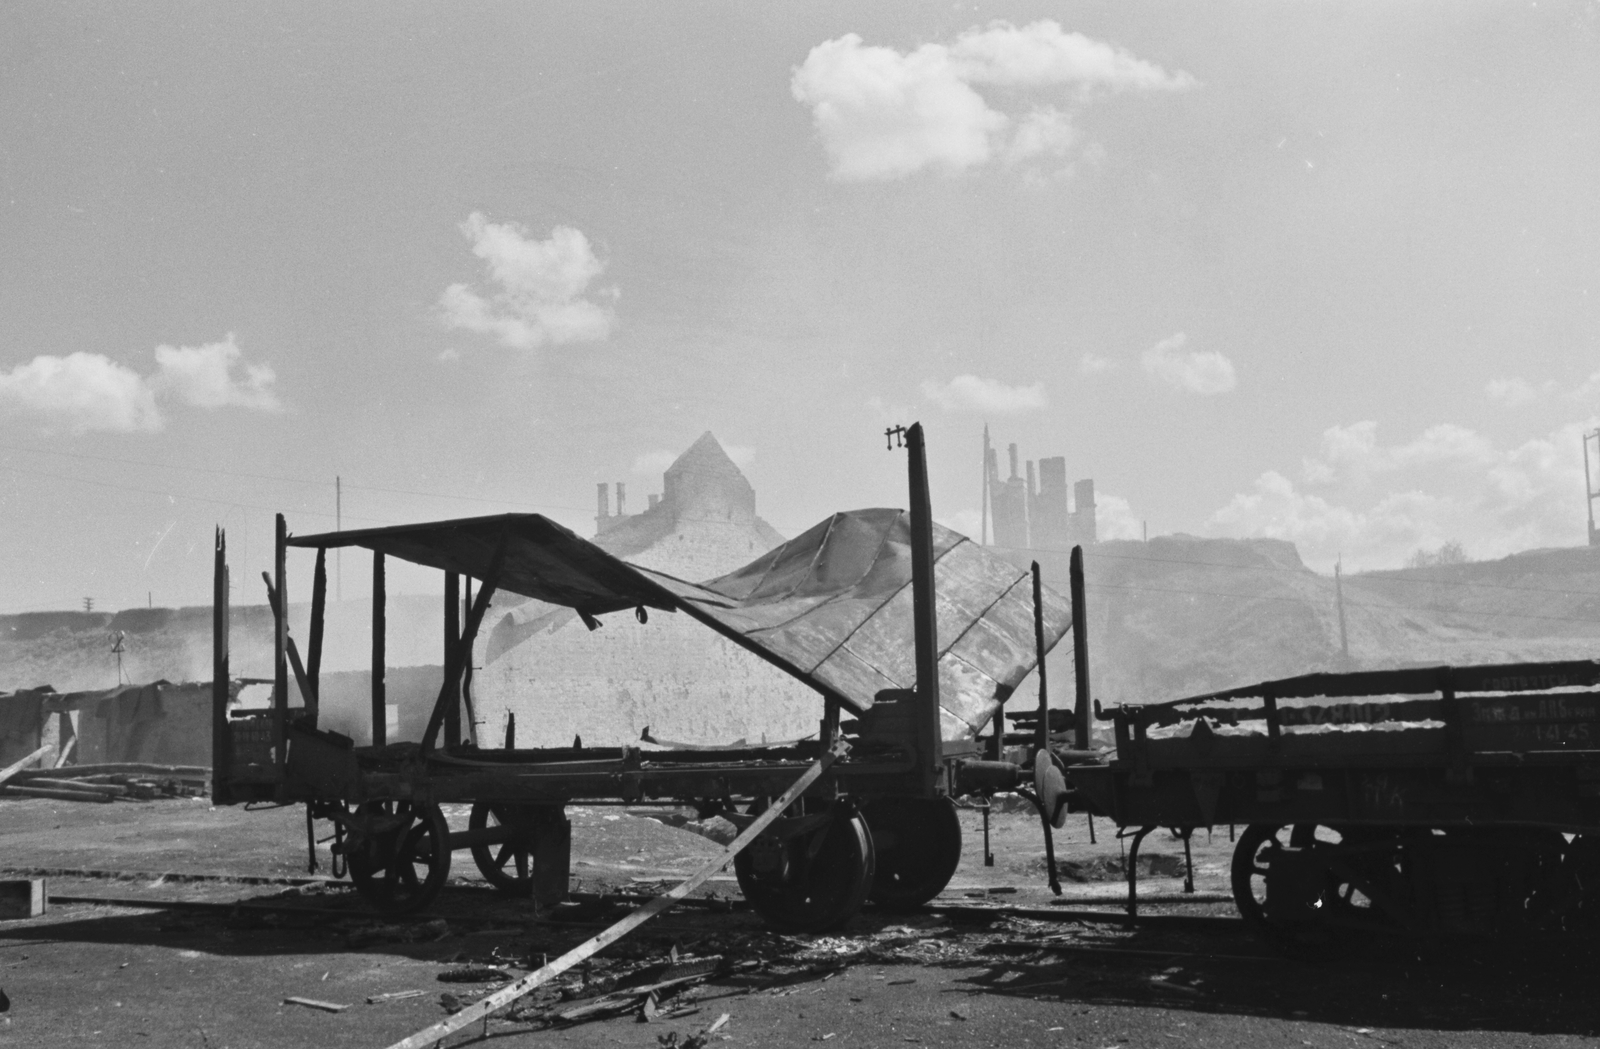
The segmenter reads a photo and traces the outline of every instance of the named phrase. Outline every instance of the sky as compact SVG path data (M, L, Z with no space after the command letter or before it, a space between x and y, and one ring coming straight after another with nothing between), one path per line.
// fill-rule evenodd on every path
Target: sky
M885 450L884 427L920 420L928 433L935 516L977 532L982 426L1027 458L1065 455L1069 477L1096 479L1101 534L1287 538L1315 570L1387 568L1452 541L1476 559L1585 542L1582 433L1600 423L1600 3L1256 2L1120 3L844 4L13 3L0 12L0 607L0 611L206 603L213 527L226 527L237 579L268 567L274 511L297 533L483 513L536 510L592 535L596 482L624 480L637 510L671 456L711 429L748 472L763 516L791 536L838 508L905 504L904 458ZM351 563L338 584L359 596L367 577ZM390 586L433 589L438 580L401 574Z

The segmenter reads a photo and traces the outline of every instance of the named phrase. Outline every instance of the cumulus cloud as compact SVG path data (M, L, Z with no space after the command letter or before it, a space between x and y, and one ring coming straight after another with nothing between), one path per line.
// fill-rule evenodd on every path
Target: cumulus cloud
M161 428L163 421L149 385L139 373L100 354L74 352L64 357L43 355L0 375L0 404L7 407L7 414L26 416L42 424L46 430L80 434L92 431L121 432L153 431Z
M1159 342L1141 356L1142 369L1149 375L1176 388L1204 396L1219 394L1233 390L1237 385L1234 365L1231 360L1220 352L1186 350L1187 336L1181 332Z
M235 340L235 335L229 332L223 341L191 347L158 346L154 352L159 371L151 380L153 387L191 406L212 409L233 406L265 410L278 410L281 406L272 387L276 379L274 369L268 364L243 364L241 375L235 375L235 366L242 364L242 353Z
M929 168L954 175L998 160L1014 165L1040 157L1065 156L1079 138L1062 103L1084 105L1097 94L1126 90L1183 90L1196 84L1187 73L1172 74L1111 44L1064 31L1056 21L1044 20L1020 27L1001 21L965 31L948 44L928 43L909 51L865 43L858 34L848 34L815 46L790 79L794 99L808 107L837 179L849 181L894 180ZM1056 96L1043 102L1024 97L1044 90ZM973 85L995 89L988 97Z
M1037 383L1027 386L1010 386L995 380L964 373L944 384L932 379L924 381L921 388L924 397L945 411L1001 415L1020 414L1045 408L1048 402L1043 383Z
M1485 385L1485 394L1490 400L1507 407L1519 407L1535 401L1551 391L1553 384L1547 382L1541 389L1519 377L1493 379Z
M1451 424L1431 427L1407 442L1383 445L1372 422L1333 427L1323 434L1321 454L1306 460L1302 487L1277 471L1267 471L1210 517L1209 528L1222 535L1279 537L1296 543L1307 562L1326 569L1342 551L1348 566L1365 569L1398 567L1417 549L1433 549L1457 539L1478 557L1496 557L1524 549L1577 544L1584 540L1583 475L1580 435L1594 420L1563 426L1547 435L1504 448L1469 429Z
M1571 398L1577 400L1587 400L1600 399L1600 371L1595 371L1586 380L1571 392Z
M98 353L76 352L63 356L41 355L0 375L0 405L7 414L35 422L45 431L78 434L93 432L133 433L159 430L166 424L159 402L164 400L209 410L231 406L274 411L282 406L271 388L276 378L271 366L245 364L232 332L224 340L196 347L158 346L155 350L156 370L148 376ZM235 375L235 365L242 366L242 374Z
M532 239L526 229L515 223L492 223L481 212L473 212L458 228L472 243L473 253L481 259L494 289L485 296L464 283L452 284L440 295L439 314L445 326L491 336L507 347L526 350L544 346L606 339L616 322L611 309L586 297L590 285L605 270L581 230L557 225L546 240ZM615 297L615 288L598 292L600 296Z
M1082 355L1078 367L1080 373L1086 375L1097 375L1113 370L1116 366L1114 361L1102 356L1087 352Z
M1097 491L1095 499L1096 534L1100 540L1137 540L1143 538L1144 522L1134 512L1127 498Z

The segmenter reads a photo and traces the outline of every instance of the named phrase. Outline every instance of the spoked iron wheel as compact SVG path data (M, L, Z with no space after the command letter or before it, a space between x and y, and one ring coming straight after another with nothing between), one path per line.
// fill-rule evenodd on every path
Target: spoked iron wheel
M532 825L537 815L538 807L513 803L475 802L472 807L469 818L469 829L475 831L506 826L513 828L512 836L504 843L472 846L470 851L478 870L491 885L510 896L527 897L532 894L534 862Z
M830 817L820 828L781 840L759 839L735 858L735 873L744 896L761 916L774 926L787 931L816 933L838 927L859 911L874 881L874 845L865 819L843 804L811 803L816 807L810 815L827 813Z
M370 829L363 833L353 833L346 846L350 874L357 890L371 904L384 914L402 914L422 909L435 899L447 880L451 860L448 825L438 805L401 800L366 803L357 819L366 821Z
M960 822L953 802L947 798L883 797L868 802L861 808L871 833L875 857L875 872L868 898L888 911L912 911L929 902L945 888L960 862L962 842Z
M1231 863L1231 885L1237 908L1246 922L1281 945L1302 944L1323 939L1333 930L1395 931L1396 917L1366 894L1370 892L1386 897L1390 909L1400 904L1395 895L1397 853L1395 836L1387 832L1306 824L1286 825L1250 825L1239 838Z

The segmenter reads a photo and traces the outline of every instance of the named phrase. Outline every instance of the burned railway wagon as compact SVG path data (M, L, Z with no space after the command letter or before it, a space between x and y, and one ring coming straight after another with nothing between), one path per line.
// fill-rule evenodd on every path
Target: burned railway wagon
M1130 836L1133 859L1143 837L1156 827L1172 827L1185 836L1199 826L1244 824L1232 861L1232 891L1243 917L1280 940L1311 940L1337 929L1428 934L1534 935L1600 931L1600 692L1600 662L1580 661L1311 674L1158 704L1126 705L1096 714L1115 723L1115 757L1068 766L1052 805L1111 817ZM1129 908L1137 908L1134 862L1129 861Z
M840 512L736 572L698 585L629 564L538 514L515 514L293 537L278 516L274 573L265 580L276 618L274 685L270 708L228 708L226 537L218 532L215 593L214 795L221 804L265 800L306 803L308 820L332 821L335 853L360 892L380 910L395 913L424 907L445 884L454 850L467 849L485 878L500 889L552 905L567 897L570 844L569 803L687 804L744 828L818 763L826 772L734 861L738 882L752 905L772 923L791 929L824 930L850 917L868 897L886 907L917 907L940 892L960 861L961 835L951 795L987 785L1015 786L1019 766L980 759L976 734L1072 622L1067 602L930 517L921 427L902 431L909 458L911 509ZM518 749L514 741L474 738L468 669L474 639L495 590L505 590L574 610L592 630L602 615L623 614L645 630L651 614L685 614L806 683L820 695L819 733L814 741L739 749L633 746ZM444 573L444 681L421 741L390 741L385 736L383 607L386 557L431 567ZM326 590L326 550L361 547L374 552L372 746L318 727L317 698ZM305 658L287 628L288 551L315 550ZM468 829L451 830L439 804L471 803Z

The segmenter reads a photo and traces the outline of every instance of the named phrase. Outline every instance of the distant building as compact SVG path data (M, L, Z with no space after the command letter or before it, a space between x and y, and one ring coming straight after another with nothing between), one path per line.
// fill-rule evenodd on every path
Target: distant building
M1089 545L1097 542L1094 485L1093 479L1078 480L1072 487L1070 503L1064 456L1039 459L1037 475L1032 460L1025 464L1025 476L1019 476L1018 445L1009 444L1009 477L1001 480L997 451L989 444L987 427L985 431L985 465L986 489L993 526L993 546L1016 549L1067 550L1076 545Z

